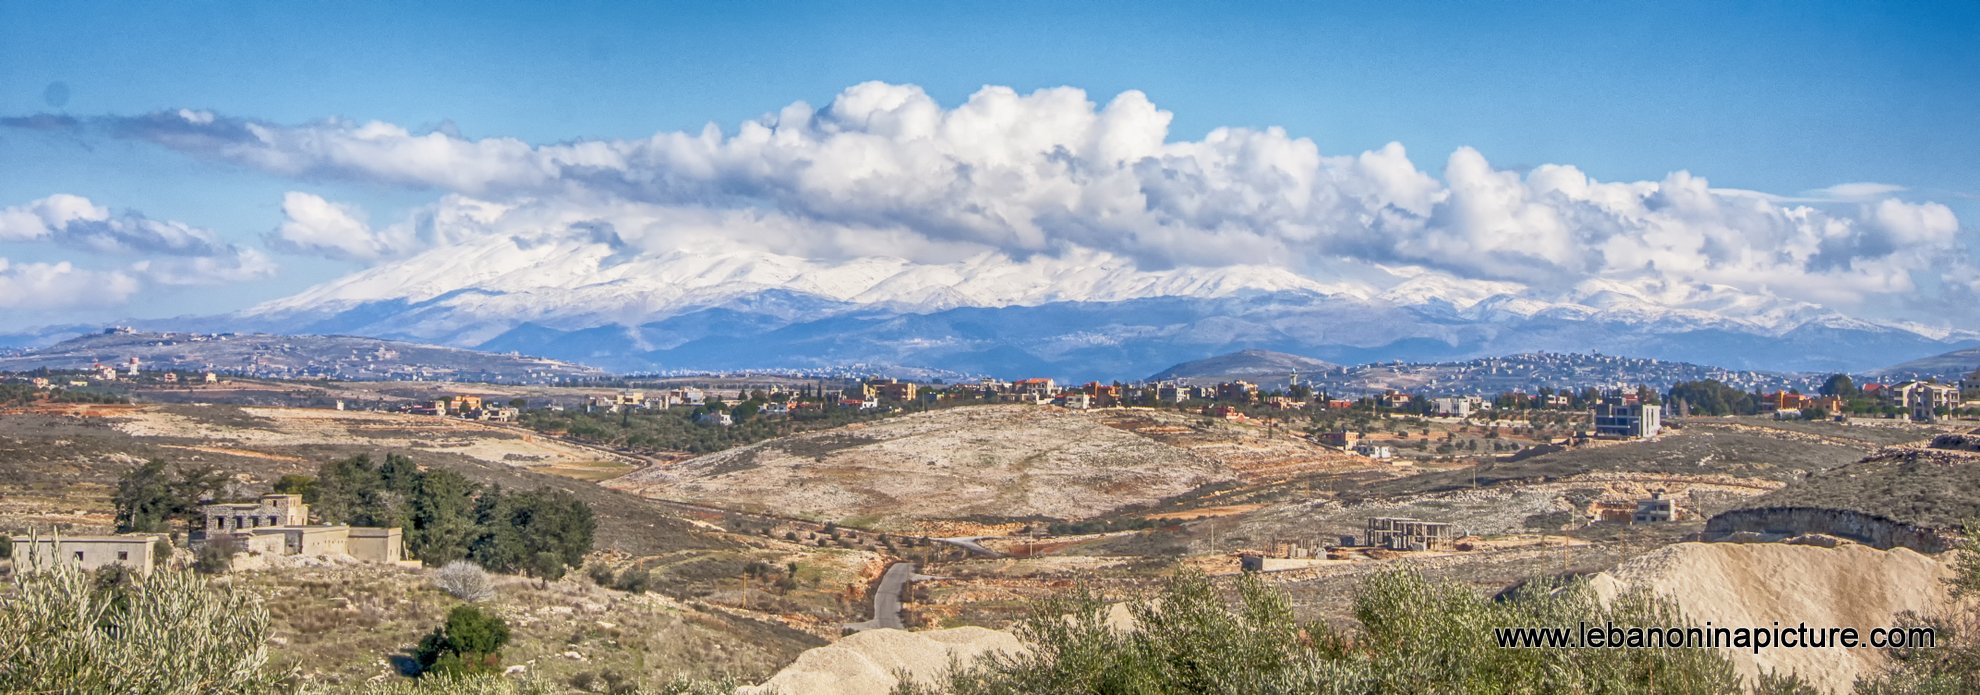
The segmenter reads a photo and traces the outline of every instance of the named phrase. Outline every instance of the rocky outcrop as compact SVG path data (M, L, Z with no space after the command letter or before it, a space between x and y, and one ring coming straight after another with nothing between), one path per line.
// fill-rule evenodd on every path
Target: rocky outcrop
M1883 549L1902 547L1925 553L1939 553L1956 546L1956 539L1951 530L1914 525L1874 514L1849 510L1813 507L1763 507L1728 511L1712 517L1707 524L1704 537L1709 540L1723 539L1739 534L1757 534L1764 537L1784 539L1809 534L1819 534L1838 537Z
M1980 445L1980 436L1946 435L1934 440L1932 447L1900 446L1882 448L1857 462L1818 473L1748 501L1743 507L1718 514L1707 522L1706 539L1716 539L1732 534L1753 533L1780 539L1810 533L1831 535L1882 548L1902 547L1934 554L1956 546L1956 540L1965 522L1980 517L1980 453L1966 448Z
M1931 449L1966 451L1971 452L1980 452L1980 434L1967 433L1969 434L1944 434L1934 437L1929 445Z

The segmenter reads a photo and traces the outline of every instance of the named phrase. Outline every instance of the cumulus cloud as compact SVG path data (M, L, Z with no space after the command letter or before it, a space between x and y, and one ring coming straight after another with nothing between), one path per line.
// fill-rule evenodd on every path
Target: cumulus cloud
M79 268L67 262L51 263L14 263L0 257L0 309L38 311L116 306L125 303L141 289L142 283L137 277L122 271L101 271Z
M20 205L0 209L0 241L53 243L104 258L126 257L136 259L118 271L101 271L78 267L68 263L15 265L8 288L34 292L37 297L73 288L88 289L88 281L101 280L104 286L87 294L114 303L128 298L137 282L165 285L212 285L236 283L268 277L275 272L275 263L263 252L226 242L213 231L174 221L153 219L133 211L114 212L82 196L57 194Z
M391 255L401 244L373 232L364 219L363 211L353 206L334 203L312 194L300 192L288 192L283 199L282 211L285 221L266 238L271 248L294 253L321 255L326 257L349 260L374 261Z
M458 195L449 195L416 211L403 221L375 230L368 222L366 213L357 206L330 201L311 193L291 191L284 195L282 210L284 220L264 238L270 248L283 252L352 261L371 262L398 257L426 248L459 240L462 236L482 234L487 224L503 214L509 206Z
M271 248L370 262L469 235L536 224L559 233L600 235L635 249L663 248L699 234L750 242L774 250L823 256L881 254L934 263L991 250L1017 257L1097 249L1154 268L1269 263L1312 274L1347 259L1564 292L1612 281L1633 283L1658 296L1705 296L1726 290L1828 304L1851 304L1871 295L1910 292L1915 272L1971 277L1958 221L1946 206L1898 199L1901 186L1848 182L1793 198L1712 188L1705 178L1681 171L1652 181L1601 181L1568 164L1507 171L1468 147L1449 154L1438 177L1420 168L1398 142L1367 152L1332 154L1281 129L1219 128L1199 140L1171 140L1170 115L1133 90L1100 104L1072 87L1030 92L987 86L957 106L943 106L912 85L868 83L850 87L820 109L799 101L728 132L715 126L626 140L584 140L542 145L501 137L470 139L448 131L415 132L391 123L330 120L291 126L188 109L72 123L298 179L341 178L434 189L447 196L404 221L376 229L354 208L300 192L285 197L283 223L268 236ZM21 127L62 127L45 119Z

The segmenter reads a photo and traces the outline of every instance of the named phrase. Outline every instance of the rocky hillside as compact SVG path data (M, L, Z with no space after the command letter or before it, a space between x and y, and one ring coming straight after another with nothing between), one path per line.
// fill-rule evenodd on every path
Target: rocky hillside
M868 425L795 435L646 470L606 483L610 486L653 496L889 528L906 528L920 521L956 519L1006 520L1039 517L1070 520L1085 519L1128 505L1147 503L1237 478L1227 464L1107 425L1098 416L1033 406L980 406L921 413Z
M1179 381L1191 384L1211 384L1242 379L1272 387L1284 386L1295 371L1301 374L1310 375L1321 371L1337 369L1339 365L1324 361L1287 353L1252 349L1181 363L1148 377L1149 381Z
M604 374L594 368L548 359L353 336L126 332L110 331L82 336L44 347L0 353L0 371L18 372L39 369L86 369L98 364L124 369L130 359L137 358L141 370L214 371L229 374L277 378L330 378L344 380L449 380L500 383L547 383L570 377L595 377Z

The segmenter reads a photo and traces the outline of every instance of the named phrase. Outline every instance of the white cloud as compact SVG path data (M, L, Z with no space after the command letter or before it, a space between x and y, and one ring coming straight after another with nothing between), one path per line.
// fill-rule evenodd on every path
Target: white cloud
M0 290L12 298L0 299L0 308L53 309L117 305L129 299L145 286L219 285L251 281L272 276L277 267L265 253L225 242L215 232L174 221L153 219L133 211L114 212L80 195L56 194L20 205L0 209L0 241L49 243L86 252L93 258L137 257L124 268L104 270L78 266L71 262L7 264L0 259Z
M296 177L337 177L442 190L449 196L404 221L376 230L353 208L300 192L284 197L284 223L268 237L273 248L369 262L480 233L601 233L584 220L606 219L613 239L638 250L667 250L701 234L817 257L883 254L934 264L993 250L1016 257L1095 249L1153 268L1269 263L1311 274L1354 260L1566 291L1594 280L1636 283L1670 296L1721 289L1846 307L1880 295L1910 292L1914 272L1970 277L1959 222L1945 206L1899 200L1895 184L1847 182L1794 198L1711 188L1704 178L1680 171L1655 181L1601 182L1570 165L1550 164L1523 173L1495 168L1482 153L1463 147L1447 158L1441 181L1417 167L1399 143L1368 152L1333 155L1280 129L1219 128L1199 140L1170 140L1170 115L1131 90L1102 105L1072 87L1024 93L987 86L961 104L944 108L916 86L873 83L851 86L821 109L799 102L726 133L715 126L630 140L587 140L537 146L512 138L465 139L449 132L415 133L395 124L330 120L293 127L186 110L88 122L179 150ZM17 224L0 218L0 235Z
M267 239L268 245L279 250L350 260L373 261L386 257L401 248L401 244L373 232L364 219L363 211L353 206L333 203L313 194L292 191L285 194L282 207L284 221Z
M99 222L109 219L109 212L83 197L66 194L56 194L22 205L0 209L0 241L37 241L51 238L73 222Z
M1815 199L1834 200L1865 200L1885 197L1906 191L1906 187L1894 184L1871 182L1848 182L1803 192L1804 196Z
M278 251L352 261L373 262L399 257L436 245L458 241L463 235L480 235L488 224L508 210L509 206L458 195L449 195L416 211L403 221L377 229L368 224L365 212L357 206L330 201L313 194L292 191L285 194L283 201L283 222L264 238L268 246Z
M238 255L242 250L222 240L212 231L173 221L152 219L133 211L114 213L84 197L67 194L56 194L22 205L0 209L0 241L46 241L103 254L209 257Z
M67 262L51 263L11 263L8 259L0 258L0 309L39 311L116 306L124 303L140 291L143 283L137 278L122 271L98 271L79 268Z

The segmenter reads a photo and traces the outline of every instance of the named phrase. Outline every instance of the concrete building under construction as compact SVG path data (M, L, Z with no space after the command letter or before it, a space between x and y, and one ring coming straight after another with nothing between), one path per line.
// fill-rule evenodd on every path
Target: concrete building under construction
M1433 550L1450 549L1458 538L1464 537L1464 532L1453 524L1398 517L1375 517L1368 520L1367 542L1369 546L1393 550Z

